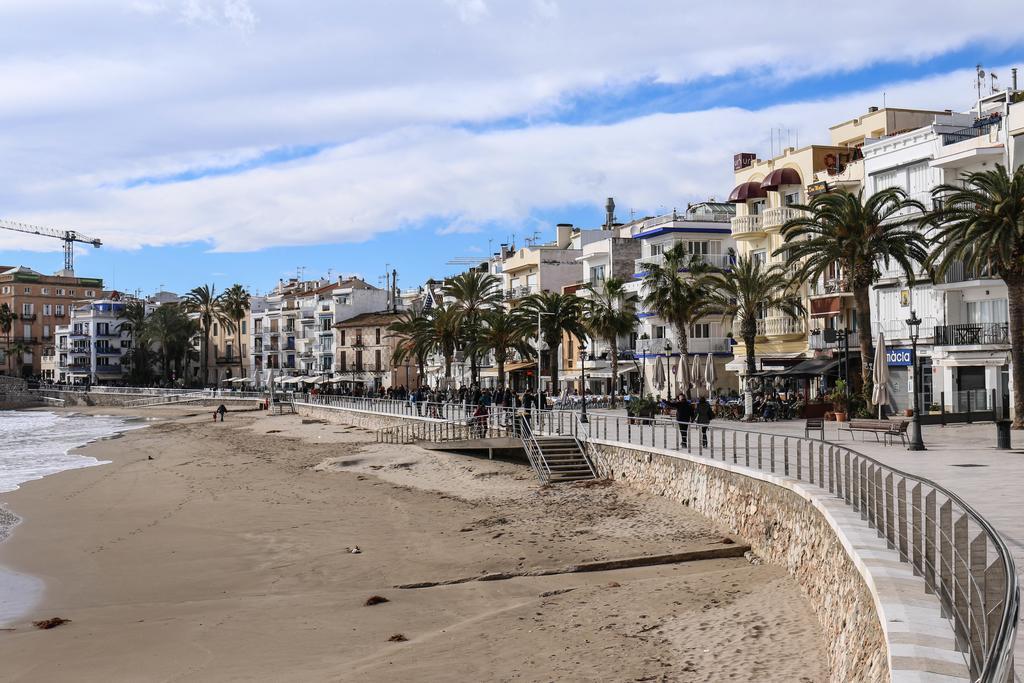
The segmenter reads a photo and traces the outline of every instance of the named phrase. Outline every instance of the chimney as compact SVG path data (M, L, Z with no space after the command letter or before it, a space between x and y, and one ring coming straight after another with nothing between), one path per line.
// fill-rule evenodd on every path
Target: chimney
M563 249L568 248L571 242L571 237L573 228L573 224L569 223L559 223L556 227L556 240L558 248Z
M611 229L615 221L614 218L615 203L613 197L608 197L606 204L606 222L604 228L607 229Z
M876 106L870 106L868 109L868 113L874 113L878 111L880 109Z
M1011 88L1013 91L1017 91L1017 68L1011 68Z

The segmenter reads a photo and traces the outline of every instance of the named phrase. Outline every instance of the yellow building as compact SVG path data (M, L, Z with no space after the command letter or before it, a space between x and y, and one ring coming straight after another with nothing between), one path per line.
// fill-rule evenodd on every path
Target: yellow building
M734 187L729 199L738 208L731 224L738 255L773 263L785 263L784 257L773 253L783 245L781 226L799 214L794 204L805 204L816 194L834 191L858 192L862 186L864 174L860 148L866 139L874 139L927 125L937 112L929 111L873 107L863 116L830 127L830 144L786 148L774 158L763 160L748 152L734 155ZM824 329L855 328L851 299L839 272L834 272L815 282L801 284L801 294L808 314L802 320L791 320L777 311L767 311L759 321L756 345L758 370L786 367L830 347L820 332ZM733 360L726 368L740 372L745 369L745 348L738 337Z

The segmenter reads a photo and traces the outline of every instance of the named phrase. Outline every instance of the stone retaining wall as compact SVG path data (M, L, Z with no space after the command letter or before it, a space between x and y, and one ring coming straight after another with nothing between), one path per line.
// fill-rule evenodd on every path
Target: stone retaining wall
M844 547L833 524L813 501L813 494L798 486L782 485L771 475L750 471L750 475L694 459L647 450L639 450L594 440L591 452L600 475L620 481L640 489L678 501L720 523L749 542L755 553L766 561L783 567L796 579L814 609L823 628L832 681L882 681L890 679L887 642L872 592Z

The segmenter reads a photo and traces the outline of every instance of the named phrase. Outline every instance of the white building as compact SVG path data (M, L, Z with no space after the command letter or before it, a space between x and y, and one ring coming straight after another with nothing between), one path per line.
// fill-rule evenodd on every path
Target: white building
M69 325L57 326L53 380L59 383L90 384L115 384L126 380L131 371L131 352L132 346L131 331L123 316L128 300L115 296L95 300L78 302L69 308Z
M937 282L921 271L917 284L910 286L895 262L882 269L882 278L872 291L872 335L884 332L889 353L890 390L894 396L891 408L898 411L912 406L913 371L910 364L908 320L912 309L922 321L918 349L922 370L922 393L925 406L944 403L947 410L984 409L990 409L993 395L997 405L1002 406L1010 392L1007 290L1002 281L985 272L972 272L957 263ZM866 192L871 193L891 187L900 187L929 210L933 208L931 189L939 184L959 182L964 173L987 170L1007 163L1006 130L1002 99L1006 96L1002 93L981 102L981 112L936 114L933 124L880 139L868 139L863 147Z

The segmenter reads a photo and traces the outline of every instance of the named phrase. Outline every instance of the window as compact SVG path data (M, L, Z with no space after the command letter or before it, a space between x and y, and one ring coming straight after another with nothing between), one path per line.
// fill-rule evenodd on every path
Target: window
M56 306L56 315L60 317L61 316L63 316L65 312L65 308L63 304L59 304L57 305Z
M759 215L763 212L766 207L766 202L762 199L751 202L749 205L749 209L748 213L751 215Z
M709 252L709 243L706 241L687 241L687 253L691 255L707 255Z
M900 187L901 185L899 174L897 170L893 170L876 174L874 177L875 188L875 192L894 187Z
M752 251L750 255L753 263L764 265L767 259L767 255L766 250L755 250L757 251Z
M654 326L652 330L654 339L661 339L665 338L666 329L665 326Z
M375 369L379 371L382 369L382 354L380 348L375 351Z
M665 250L665 244L651 244L650 247L651 256L657 256L663 254Z
M784 206L790 206L800 203L800 195L799 191L796 191L785 194L783 198L783 202Z
M978 324L983 323L1006 323L1008 319L1007 299L988 299L990 300L971 301L965 302L966 312L966 322Z
M218 336L218 324L215 322L213 325L213 335L214 337Z
M56 290L58 295L63 296L66 294L66 290L63 288L59 288Z
M241 328L240 330L243 335L247 334L247 321L242 319L241 324Z
M43 328L43 333L42 335L44 339L49 339L51 336L51 329L49 325L44 325Z
M52 314L52 305L50 304L44 304L43 307L43 315L46 316L51 316Z
M0 290L0 294L10 294L11 292L11 287L9 286L3 286Z
M31 287L25 287L24 290L24 294L28 295L31 294Z
M343 329L339 331L339 346L346 346L346 331ZM344 353L342 357L344 358Z
M32 337L31 324L23 324L23 339L29 339Z
M50 288L44 286L41 290L42 295L49 295L50 293Z
M376 327L375 332L375 344L379 345L381 342L381 329Z
M339 357L338 361L339 365L339 370L343 372L347 370L347 351L341 351Z
M22 309L22 316L29 316L33 315L34 311L34 305L30 303L24 303Z
M233 347L231 343L227 343L225 346L225 358L229 360L233 359Z
M70 296L74 296L76 292L75 293L75 289L69 289L68 291L68 295Z
M697 339L711 338L710 329L710 323L699 323L691 325L689 333L690 338Z
M363 370L362 359L362 350L357 350L355 354L355 368L357 372L361 372Z
M85 290L84 294L88 297L94 297L95 295L95 290Z
M594 266L590 268L590 283L594 284L602 282L605 280L605 265L598 266Z

